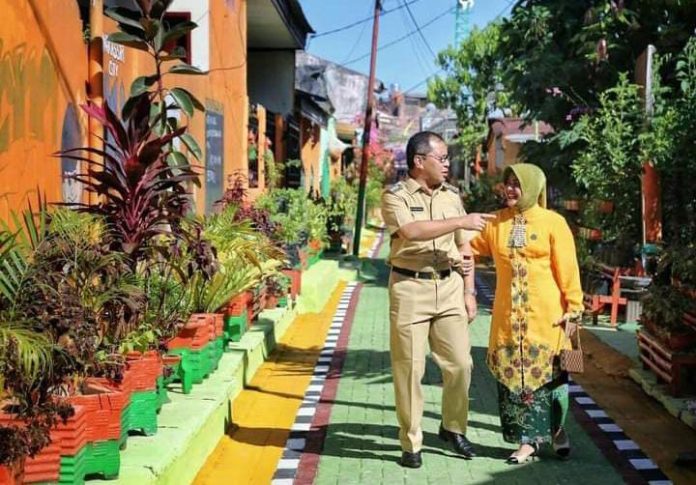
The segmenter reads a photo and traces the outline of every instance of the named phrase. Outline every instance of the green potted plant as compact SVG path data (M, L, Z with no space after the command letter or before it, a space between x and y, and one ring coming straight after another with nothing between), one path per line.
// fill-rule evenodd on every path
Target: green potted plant
M640 320L644 328L668 348L674 351L682 351L696 346L696 330L685 323L684 316L686 312L693 314L696 310L696 303L684 297L680 291L670 286L652 285L642 301L642 314Z
M685 297L696 300L696 245L693 243L682 247L670 249L667 256L668 261L671 265L671 281L672 285L681 290Z

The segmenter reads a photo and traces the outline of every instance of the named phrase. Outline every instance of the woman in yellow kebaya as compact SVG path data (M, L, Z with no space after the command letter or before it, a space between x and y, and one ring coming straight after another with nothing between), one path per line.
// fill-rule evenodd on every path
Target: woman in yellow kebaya
M470 242L476 256L492 257L496 270L496 288L487 360L488 366L498 382L500 416L504 439L518 444L520 448L507 459L508 463L521 463L536 455L541 443L551 442L560 458L567 458L570 452L570 443L564 428L568 407L568 374L559 368L559 352L570 347L564 333L564 327L578 321L583 309L582 291L573 237L564 217L545 208L546 180L542 169L532 164L516 164L506 168L504 175L506 207Z

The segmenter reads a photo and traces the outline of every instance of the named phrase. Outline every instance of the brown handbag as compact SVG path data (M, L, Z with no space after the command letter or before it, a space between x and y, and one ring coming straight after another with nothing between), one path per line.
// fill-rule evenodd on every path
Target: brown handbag
M568 350L562 350L560 354L560 366L562 370L571 373L584 373L584 363L580 337L580 328L576 324L569 322L566 323L565 334L566 338L570 341L573 348ZM576 337L575 345L573 345L572 332Z

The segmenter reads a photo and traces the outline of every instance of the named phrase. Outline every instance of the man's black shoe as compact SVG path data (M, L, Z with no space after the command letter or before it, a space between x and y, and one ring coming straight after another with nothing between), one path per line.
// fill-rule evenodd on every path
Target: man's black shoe
M422 464L421 452L420 451L412 453L413 452L403 451L402 456L400 462L400 466L408 468L421 468Z
M441 422L438 436L443 441L452 443L453 450L457 453L467 458L472 458L476 456L473 445L464 435L445 430Z

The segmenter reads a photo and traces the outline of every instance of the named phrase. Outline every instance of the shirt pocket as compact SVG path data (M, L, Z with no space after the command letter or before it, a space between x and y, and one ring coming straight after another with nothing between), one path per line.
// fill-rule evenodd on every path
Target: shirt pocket
M429 207L422 203L417 202L409 203L409 208L411 215L415 221L423 221L430 220L430 211Z

